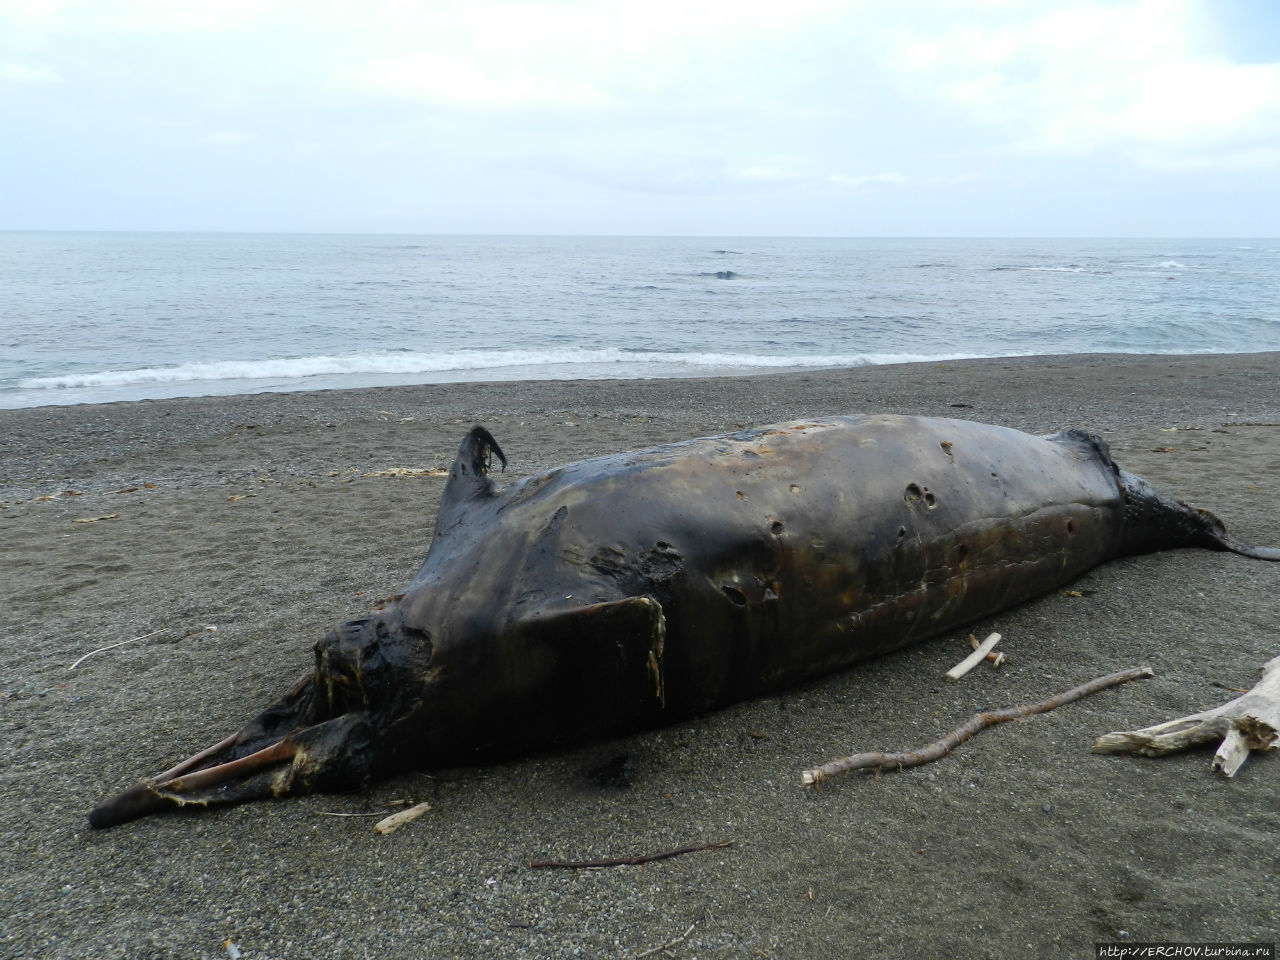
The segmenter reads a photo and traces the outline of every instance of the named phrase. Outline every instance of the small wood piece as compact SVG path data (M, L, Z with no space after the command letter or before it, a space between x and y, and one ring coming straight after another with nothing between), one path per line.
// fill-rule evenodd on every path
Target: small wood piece
M1013 720L1049 711L1101 690L1132 680L1152 676L1154 672L1148 667L1138 667L1103 676L1044 701L991 712L976 713L970 720L941 739L916 751L894 753L868 752L836 760L802 772L802 782L806 785L815 785L840 774L853 770L871 768L878 771L884 768L899 769L921 765L939 759L983 729Z
M946 673L947 682L955 682L971 670L975 666L984 659L1001 638L1000 633L992 633L966 658Z
M686 846L650 854L628 857L611 858L591 861L531 861L529 867L533 869L548 868L577 869L588 869L630 865L639 865L689 853L706 851L730 846L735 842L731 840L698 845Z
M426 813L430 808L430 802L422 802L402 811L393 814L379 821L374 827L375 831L379 834L385 835L389 834Z
M998 668L1006 661L1006 656L1004 652L991 651L986 654L986 660L991 664L993 668ZM970 634L969 639L971 647L975 651L979 648L980 644L975 635Z
M1254 750L1260 751L1275 748L1280 730L1280 655L1263 665L1261 678L1253 688L1221 706L1140 730L1112 732L1098 738L1091 750L1098 753L1135 753L1146 756L1159 756L1206 742L1222 740L1213 760L1213 769L1228 777L1233 777Z

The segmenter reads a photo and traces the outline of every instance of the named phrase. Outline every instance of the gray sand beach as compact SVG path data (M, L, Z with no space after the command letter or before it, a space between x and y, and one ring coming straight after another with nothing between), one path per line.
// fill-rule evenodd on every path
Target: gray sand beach
M1076 426L1103 434L1118 462L1171 495L1214 511L1242 541L1280 546L1280 355L1082 356L948 362L723 379L463 384L0 410L0 520L3 536L0 809L0 956L54 958L774 957L1092 957L1095 942L1278 940L1280 756L1255 756L1233 780L1213 774L1206 749L1155 760L1090 754L1096 736L1196 712L1234 697L1280 649L1280 565L1193 549L1118 560L1037 601L833 677L654 732L489 766L423 771L344 795L317 795L145 819L107 831L89 830L84 815L96 802L230 734L310 668L314 641L404 586L426 555L443 480L385 475L386 470L448 466L467 427L482 422L503 445L514 478L579 458L804 416L879 411L968 418L1043 433ZM908 748L932 741L979 710L1037 701L1096 676L1146 663L1157 675L982 734L936 764L877 777L853 773L814 790L800 785L800 769L853 751ZM733 845L647 864L594 870L533 870L530 860L619 857L726 840ZM969 632L1001 632L1008 663L944 684L943 673L967 653ZM430 801L428 814L386 837L372 823L404 802ZM629 758L630 782L602 782L586 772L621 755Z

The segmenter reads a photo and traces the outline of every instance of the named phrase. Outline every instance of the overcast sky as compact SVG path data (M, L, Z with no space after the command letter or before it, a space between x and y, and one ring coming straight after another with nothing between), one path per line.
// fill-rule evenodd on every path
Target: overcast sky
M91 229L586 234L1014 236L1275 236L1280 233L1280 0L933 0L456 0L0 0L0 229Z

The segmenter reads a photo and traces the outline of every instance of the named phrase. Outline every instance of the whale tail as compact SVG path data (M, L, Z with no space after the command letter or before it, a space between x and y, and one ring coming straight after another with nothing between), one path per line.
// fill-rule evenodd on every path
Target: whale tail
M1072 428L1046 437L1051 442L1081 446L1096 456L1113 475L1123 503L1123 521L1115 551L1117 556L1132 555L1180 547L1193 547L1232 552L1254 559L1280 562L1280 548L1255 546L1241 542L1229 534L1221 520L1211 512L1159 494L1151 483L1122 469L1111 456L1109 445L1098 434Z
M1121 553L1134 554L1181 546L1192 546L1215 550L1232 552L1255 559L1280 562L1280 548L1250 545L1236 539L1228 533L1222 521L1210 511L1158 494L1148 481L1115 467L1124 505L1124 518Z

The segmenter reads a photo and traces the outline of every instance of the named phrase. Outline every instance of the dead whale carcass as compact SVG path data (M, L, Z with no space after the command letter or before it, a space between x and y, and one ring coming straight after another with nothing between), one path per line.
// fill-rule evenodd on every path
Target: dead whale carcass
M489 431L477 426L465 436L443 492L435 536L423 566L398 600L366 617L341 625L316 645L316 669L237 734L93 809L90 824L105 828L164 808L350 787L407 769L479 760L653 727L786 687L934 635L1052 590L1111 557L1181 546L1199 546L1280 561L1280 549L1245 546L1231 538L1214 515L1157 495L1148 483L1117 468L1100 438L1076 431L1043 437L965 421L882 415L825 418L771 426L573 463L498 489L490 476L491 458L507 461Z

